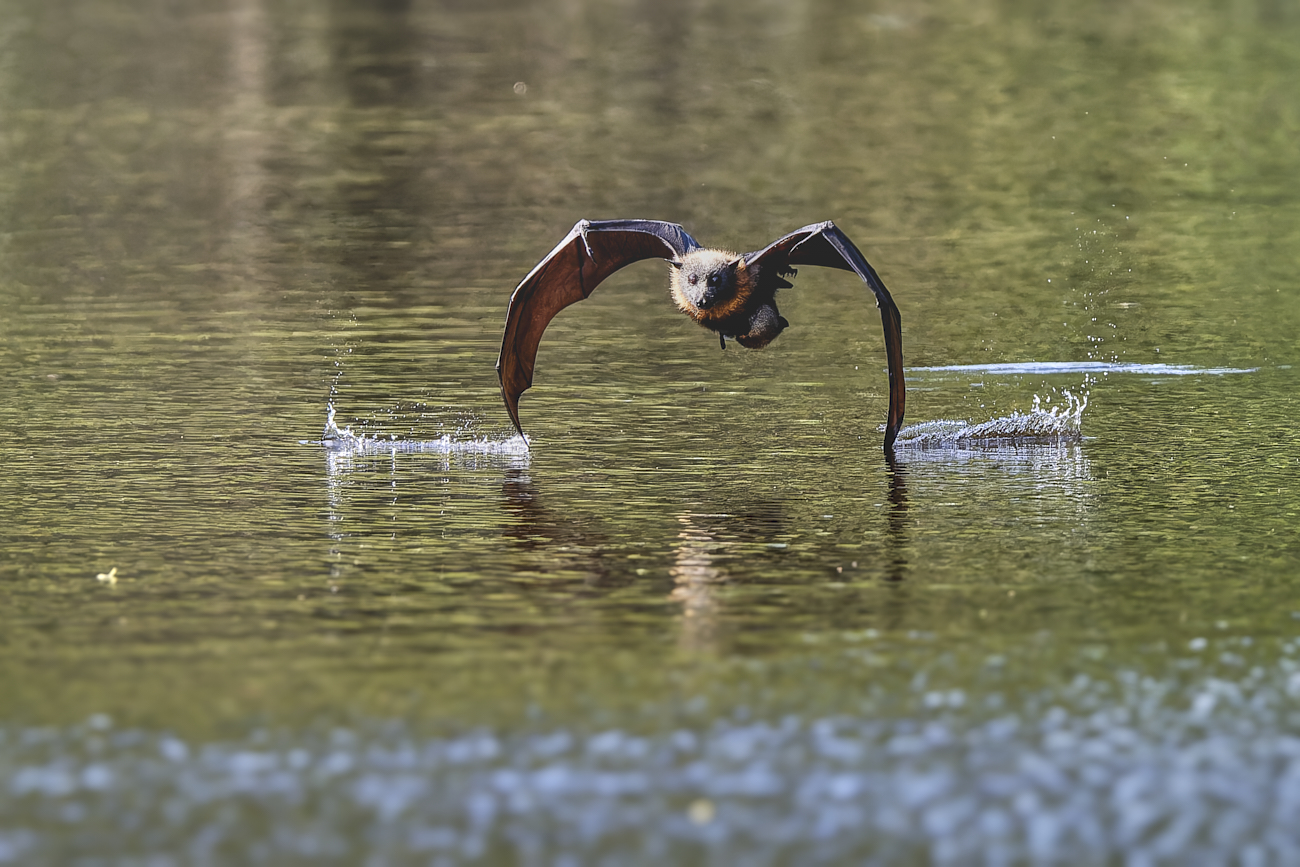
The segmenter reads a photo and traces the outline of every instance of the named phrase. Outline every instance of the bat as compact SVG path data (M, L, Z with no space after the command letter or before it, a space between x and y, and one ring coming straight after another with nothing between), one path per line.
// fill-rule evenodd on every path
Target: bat
M758 251L743 254L703 247L678 224L650 220L578 221L565 238L525 276L511 296L497 369L505 404L515 428L523 435L518 408L519 398L532 384L538 346L547 325L565 307L588 297L602 281L629 264L651 258L665 259L670 266L670 291L676 306L702 326L717 333L723 350L729 337L747 348L760 349L772 341L790 324L779 313L775 297L778 289L791 288L796 266L807 264L855 272L875 295L883 325L889 381L889 405L883 447L890 454L904 416L905 402L900 314L886 286L856 246L833 222L814 223L785 235Z

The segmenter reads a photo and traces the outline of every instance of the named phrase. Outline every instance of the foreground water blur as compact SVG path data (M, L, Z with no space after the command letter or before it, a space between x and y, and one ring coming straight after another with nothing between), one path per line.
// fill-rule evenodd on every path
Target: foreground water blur
M5 461L0 497L0 863L1288 864L1300 855L1300 620L1295 359L1300 331L1300 106L1293 86L1300 16L1279 4L904 5L839 3L381 4L187 0L128 9L111 3L0 0L0 399ZM902 310L914 444L879 451L887 394L878 318L861 284L804 268L780 304L792 327L764 352L729 351L671 309L659 267L634 266L552 323L521 408L531 444L513 435L493 371L507 297L518 279L581 217L673 219L705 243L749 250L810 221L835 219L879 270ZM1050 426L1049 436L979 435L1016 418Z

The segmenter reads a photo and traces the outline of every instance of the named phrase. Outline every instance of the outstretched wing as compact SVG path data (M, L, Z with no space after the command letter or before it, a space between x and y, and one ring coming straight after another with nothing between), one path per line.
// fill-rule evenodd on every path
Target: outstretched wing
M852 241L832 222L828 221L803 227L780 238L761 251L745 254L746 265L758 263L781 270L798 265L824 266L854 272L863 280L876 296L883 324L890 390L888 415L884 441L885 452L892 452L893 443L902 424L905 407L905 383L903 371L901 320L898 309L881 279Z
M521 282L511 297L497 369L507 410L517 430L523 435L518 413L519 396L531 386L538 345L549 322L564 307L586 298L607 277L629 264L649 258L676 259L702 246L677 224L647 220L581 221Z

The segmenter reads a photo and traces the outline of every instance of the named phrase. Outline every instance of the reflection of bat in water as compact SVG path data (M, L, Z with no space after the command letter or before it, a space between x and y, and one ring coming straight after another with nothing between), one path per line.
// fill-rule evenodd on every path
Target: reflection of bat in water
M759 251L742 255L703 247L677 224L646 220L581 221L524 279L511 297L498 368L505 403L517 430L523 433L518 414L518 397L530 387L540 338L550 321L563 308L587 297L603 280L630 263L658 257L670 262L671 293L679 308L701 325L718 333L723 349L729 336L747 348L763 348L789 324L779 313L774 296L778 288L790 288L795 265L823 266L855 272L875 294L883 322L890 391L884 449L890 452L904 416L905 388L902 367L901 322L899 312L883 282L855 245L831 221L810 225L788 234Z

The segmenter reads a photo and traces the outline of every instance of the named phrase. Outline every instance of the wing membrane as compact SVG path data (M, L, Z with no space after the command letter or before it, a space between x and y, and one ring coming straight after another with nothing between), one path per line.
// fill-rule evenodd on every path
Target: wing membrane
M783 268L800 265L811 265L852 271L862 279L875 295L882 320L889 378L889 406L884 443L885 452L892 452L894 441L903 422L906 400L902 350L901 317L895 303L880 277L852 241L831 221L803 227L775 241L764 249L744 256L747 264L762 263Z
M497 368L506 407L517 430L523 434L518 412L519 396L531 386L538 347L547 325L563 308L586 298L605 279L627 265L649 258L676 259L700 246L680 225L659 221L639 220L585 221L577 222L570 232L521 282L511 297Z

